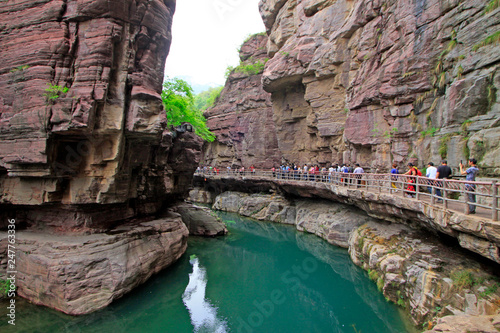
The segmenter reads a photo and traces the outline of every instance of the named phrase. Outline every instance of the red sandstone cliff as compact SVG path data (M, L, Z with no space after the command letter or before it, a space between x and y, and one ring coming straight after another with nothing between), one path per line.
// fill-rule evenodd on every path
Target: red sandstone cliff
M100 309L145 281L153 274L175 262L186 251L188 230L177 213L153 218L163 207L184 198L201 155L201 140L189 132L173 136L168 128L160 96L165 60L170 47L172 18L176 0L50 0L22 1L0 1L0 145L0 227L15 220L16 232L15 255L7 251L7 233L0 231L0 278L4 279L9 257L15 256L17 293L34 303L51 307L70 314L82 314Z
M3 212L33 225L57 227L62 230L104 229L118 221L138 215L156 213L168 195L183 194L186 185L199 158L201 142L194 137L186 140L188 134L176 141L168 130L160 97L165 59L170 47L172 17L175 7L175 0L119 0L75 0L69 1L44 0L40 1L10 1L0 3L0 158L0 202ZM56 89L68 88L67 93L55 92L49 101L46 89L51 85ZM183 141L182 148L175 148L177 141ZM22 205L22 211L15 208Z
M500 55L498 43L476 47L489 36L500 31L500 9L484 12L488 1L375 1L261 0L260 9L269 37L268 50L270 57L263 74L264 89L271 93L279 146L284 158L301 163L357 162L375 169L386 170L393 161L402 163L414 158L421 165L430 160L437 162L445 156L454 167L468 156L478 158L482 174L499 175L500 163L499 99L495 97L500 86L498 72Z
M210 165L224 168L228 166L235 167L243 166L247 168L253 165L257 168L270 168L281 163L281 155L278 149L276 132L270 98L270 94L264 91L261 83L262 71L250 73L244 71L245 66L251 66L258 63L264 64L268 59L266 50L267 36L255 35L241 45L240 56L241 64L231 72L221 93L214 106L203 113L207 119L207 125L216 136L215 142L205 144L203 163Z

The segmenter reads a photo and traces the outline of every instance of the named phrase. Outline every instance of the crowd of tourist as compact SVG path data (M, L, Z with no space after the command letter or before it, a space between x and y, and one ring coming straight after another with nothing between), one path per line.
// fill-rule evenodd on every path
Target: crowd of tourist
M271 167L272 177L279 179L304 180L314 181L331 182L335 180L346 183L351 183L355 182L358 186L365 184L362 175L366 171L357 163L333 164L328 167L315 164L306 164L302 165L293 163L291 164L284 164L278 167ZM427 190L431 194L435 188L435 195L440 198L437 202L442 202L442 195L443 179L450 179L452 175L452 170L448 165L446 160L442 160L440 165L437 168L432 161L428 163L425 171ZM397 164L393 164L390 171L392 192L398 190L398 175L401 174L410 177L405 177L405 183L404 188L405 192L408 197L415 197L416 193L416 176L423 177L422 172L412 163L408 163L406 172L400 172ZM460 175L466 175L466 180L471 182L466 184L465 188L467 192L469 205L469 213L474 215L476 198L474 193L476 187L474 182L479 171L476 159L472 158L468 161L469 166L467 169L464 164L460 163L459 167ZM256 173L256 168L252 165L247 169L243 166L233 168L230 166L226 166L226 172L230 173L244 175ZM221 169L211 166L199 166L195 172L202 173L220 174ZM345 174L353 174L349 177Z

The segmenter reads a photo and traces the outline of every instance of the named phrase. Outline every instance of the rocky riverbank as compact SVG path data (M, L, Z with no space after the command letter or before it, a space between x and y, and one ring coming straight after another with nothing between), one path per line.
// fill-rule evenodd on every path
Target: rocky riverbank
M71 315L87 314L103 308L146 281L153 275L168 267L186 252L188 235L209 236L225 235L227 231L225 225L206 208L186 203L182 203L173 207L160 218L152 220L148 218L137 219L100 233L86 234L59 234L45 230L21 230L16 232L15 246L16 278L17 294L35 304L50 307ZM8 232L0 232L0 272L7 272L8 257Z
M225 192L214 198L213 209L233 212L260 220L264 220L295 225L298 230L313 233L335 245L347 248L354 263L365 269L370 277L387 299L399 305L409 313L415 324L425 329L429 329L439 322L442 328L444 323L459 322L462 316L468 316L470 325L483 325L487 317L492 325L494 316L500 312L500 281L494 270L499 267L493 262L483 262L457 246L447 245L436 234L402 225L389 223L369 216L360 210L348 205L327 201L298 198L288 199L276 194L251 194L236 192ZM209 194L204 195L199 188L192 192L191 199L202 198L210 198ZM449 319L439 318L450 315L460 319Z
M17 231L16 236L16 282L18 295L35 304L42 305L73 315L85 314L101 309L149 279L152 275L171 265L185 252L187 245L188 230L178 215L171 215L160 219L144 222L131 222L112 229L105 233L85 235L58 235L36 231ZM1 271L5 271L7 263L7 232L0 232Z

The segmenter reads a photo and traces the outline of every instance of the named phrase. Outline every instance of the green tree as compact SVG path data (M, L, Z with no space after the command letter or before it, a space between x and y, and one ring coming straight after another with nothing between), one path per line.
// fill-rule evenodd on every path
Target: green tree
M193 88L184 80L177 78L169 78L167 77L163 85L163 88L161 96L166 111L167 121L170 126L177 126L187 122L192 124L196 134L205 140L211 142L215 139L215 135L210 131L206 125L206 121L201 110L197 109L194 104Z
M222 86L218 86L220 87L211 88L198 94L194 96L194 100L195 108L199 110L203 111L213 106L216 100L220 95L221 92L224 87Z

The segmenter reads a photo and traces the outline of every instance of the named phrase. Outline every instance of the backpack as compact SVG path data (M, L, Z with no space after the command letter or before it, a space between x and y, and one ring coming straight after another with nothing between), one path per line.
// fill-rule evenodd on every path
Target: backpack
M417 171L417 176L422 176L422 172L417 168L415 166L416 173Z

